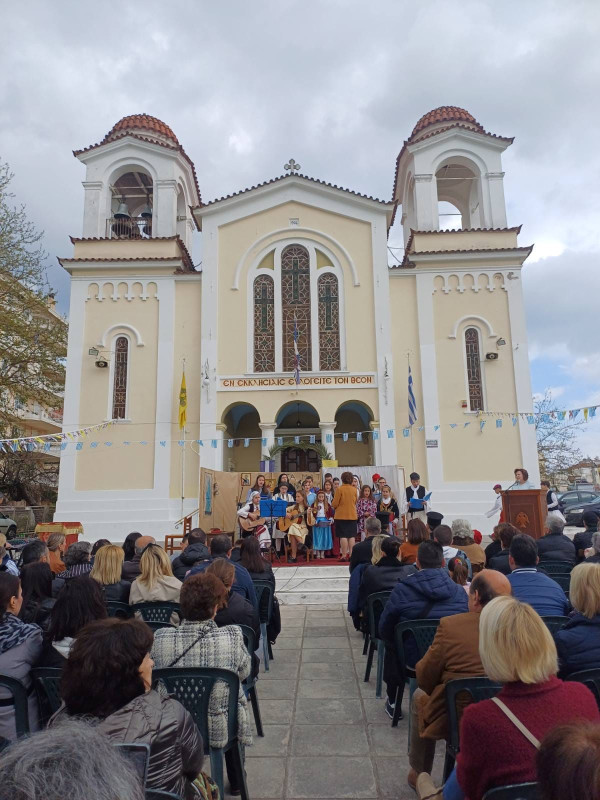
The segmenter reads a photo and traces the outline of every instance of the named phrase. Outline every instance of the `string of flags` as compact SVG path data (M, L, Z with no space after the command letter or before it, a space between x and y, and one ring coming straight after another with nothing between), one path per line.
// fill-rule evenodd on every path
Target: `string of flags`
M99 441L92 436L113 425L115 421L109 421L68 432L26 437L0 439L0 452L23 452L34 451L49 452L59 447L61 452L66 450L78 452L82 450L136 445L147 446L156 444L156 440ZM565 422L578 420L587 422L596 416L600 405L581 408L540 413L516 412L476 412L472 420L428 426L412 424L413 430L434 434L444 429L459 430L476 427L483 433L487 426L496 429L515 427L519 421L532 425L554 421ZM335 439L346 442L351 439L361 442L372 438L375 442L381 438L393 439L397 437L408 438L412 428L408 426L400 429L372 430L337 433L325 433L321 438L322 445L332 445ZM196 439L158 440L158 445L165 449L168 443L184 447L189 444L216 449L221 441L228 449L238 446L249 447L251 442L260 441L263 448L270 446L266 437L244 437L221 440L212 438ZM316 434L275 437L275 445L317 444Z
M72 431L61 433L45 434L23 437L0 439L0 452L22 452L35 451L50 452L55 445L60 445L60 450L65 450L69 443L73 443L79 451L83 448L83 442L78 440L84 439L95 433L114 425L113 420Z

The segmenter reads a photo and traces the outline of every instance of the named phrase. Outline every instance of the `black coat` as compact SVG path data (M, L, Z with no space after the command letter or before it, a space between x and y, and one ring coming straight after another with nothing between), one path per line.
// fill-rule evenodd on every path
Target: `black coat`
M495 556L490 559L489 568L499 571L506 575L511 574L511 569L509 563L509 549L502 550Z
M485 551L486 563L486 567L490 568L490 563L492 558L500 554L502 547L500 540L493 540L490 544L486 546Z
M588 548L592 546L592 535L597 532L597 529L588 529L586 530L575 534L573 541L576 551L578 563L583 560L584 556L579 554L580 551L584 551Z
M352 550L349 566L350 574L359 564L363 563L370 564L372 557L372 549L373 537L369 537L355 544Z
M140 564L141 554L135 554L130 561L124 561L122 568L122 579L132 583L141 573Z
M412 565L402 565L400 561L396 558L384 555L376 565L370 565L366 567L362 575L361 583L359 589L359 606L362 610L366 605L368 596L373 593L392 590L396 583L417 572L417 568Z
M129 603L129 599L131 584L127 581L123 579L116 583L102 586L105 601L116 602Z
M215 620L218 627L237 624L246 625L254 630L255 637L255 644L257 648L260 636L260 625L258 612L252 604L236 592L230 591L228 601L228 605L218 611ZM257 677L259 669L259 660L255 653L250 653L252 661L252 676Z
M538 553L540 561L556 560L565 561L575 564L576 558L575 545L565 534L547 534L537 540Z
M34 623L40 626L45 633L47 631L50 623L50 615L56 599L52 597L39 601L30 602L22 606L19 617L24 623Z
M195 564L210 558L210 550L203 544L198 542L188 546L178 557L173 560L172 567L174 576L183 582L186 574Z

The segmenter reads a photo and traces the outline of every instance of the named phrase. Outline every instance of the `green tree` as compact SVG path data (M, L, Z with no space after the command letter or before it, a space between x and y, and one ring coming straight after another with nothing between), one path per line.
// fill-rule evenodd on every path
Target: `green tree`
M16 204L9 187L13 176L7 164L0 161L0 431L4 438L12 435L19 425L18 409L37 403L47 409L60 408L62 404L61 392L64 386L64 365L67 331L65 322L52 310L53 294L48 282L46 268L47 257L42 245L42 234L28 218L24 206Z

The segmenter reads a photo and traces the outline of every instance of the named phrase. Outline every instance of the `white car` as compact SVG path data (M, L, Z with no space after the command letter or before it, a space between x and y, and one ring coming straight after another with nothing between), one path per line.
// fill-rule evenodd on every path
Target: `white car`
M16 522L12 519L8 517L0 511L0 533L4 533L8 539L14 538L17 533L17 526Z

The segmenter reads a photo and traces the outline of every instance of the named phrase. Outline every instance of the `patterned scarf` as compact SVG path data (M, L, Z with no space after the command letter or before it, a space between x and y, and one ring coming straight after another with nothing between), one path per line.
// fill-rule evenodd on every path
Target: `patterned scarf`
M27 624L21 621L18 617L11 613L6 612L0 621L0 655L21 644L41 629L37 624Z

